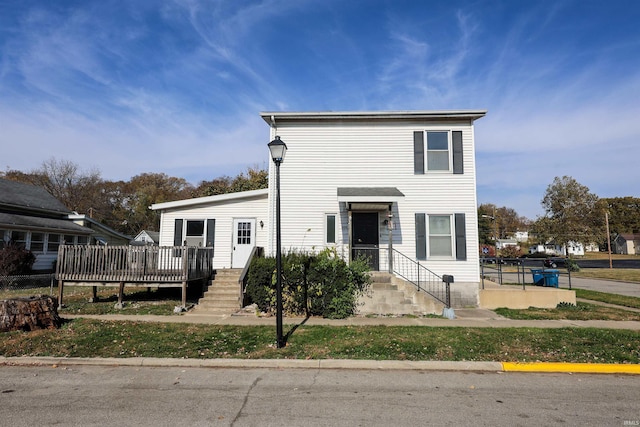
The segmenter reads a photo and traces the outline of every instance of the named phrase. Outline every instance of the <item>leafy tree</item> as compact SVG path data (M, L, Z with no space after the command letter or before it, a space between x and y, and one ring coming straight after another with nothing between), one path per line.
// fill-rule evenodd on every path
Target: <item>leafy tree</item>
M85 171L81 170L79 166L71 161L59 160L53 157L43 163L39 168L27 173L13 170L8 171L3 174L4 178L42 187L50 194L65 205L69 209L81 213L86 212L93 206L100 205L101 196L100 191L103 182L99 171L95 170Z
M602 208L607 210L609 214L609 223L611 233L615 235L623 233L640 233L640 198L630 197L618 197L614 198L604 198L600 200L603 205Z
M111 188L113 221L115 228L133 236L143 229L158 230L159 222L158 212L148 209L152 204L188 198L193 190L192 186L183 178L170 177L163 173L144 173L133 177L127 182L117 182Z
M604 215L598 197L590 192L589 188L577 182L574 178L567 176L555 178L552 184L548 186L544 197L541 203L545 210L545 216L539 219L536 224L536 231L548 241L553 241L558 244L567 244L572 241L580 242L586 244L601 240L604 233Z
M268 171L257 167L249 167L245 173L241 173L234 178L227 176L223 176L210 181L202 181L193 192L193 197L202 197L237 192L268 188Z
M506 207L497 207L492 204L481 204L478 208L479 240L481 244L494 245L494 238L501 239L512 237L518 231L524 231L528 229L529 225L529 220L523 216L519 216L514 209Z

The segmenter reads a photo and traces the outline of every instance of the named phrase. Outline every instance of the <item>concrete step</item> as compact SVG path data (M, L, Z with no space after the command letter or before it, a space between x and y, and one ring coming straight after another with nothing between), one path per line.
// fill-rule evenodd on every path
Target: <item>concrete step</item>
M222 269L216 271L214 278L203 296L199 301L194 310L199 314L229 314L237 312L241 309L241 300L239 279L241 271L240 269Z
M434 299L429 295L423 292L418 292L413 285L399 278L387 273L377 272L372 275L372 283L368 294L361 297L358 302L358 310L359 314L403 315L410 314L420 315L433 314L441 314L444 307L441 303Z

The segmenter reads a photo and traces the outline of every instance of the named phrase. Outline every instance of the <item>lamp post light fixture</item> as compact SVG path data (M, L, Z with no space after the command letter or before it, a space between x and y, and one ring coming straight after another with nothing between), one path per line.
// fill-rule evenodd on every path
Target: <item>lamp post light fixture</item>
M272 159L276 167L276 270L276 322L277 348L283 348L286 344L284 340L283 333L282 278L281 240L281 223L280 200L280 165L283 161L287 150L286 144L281 140L279 136L275 136L275 139L268 144Z

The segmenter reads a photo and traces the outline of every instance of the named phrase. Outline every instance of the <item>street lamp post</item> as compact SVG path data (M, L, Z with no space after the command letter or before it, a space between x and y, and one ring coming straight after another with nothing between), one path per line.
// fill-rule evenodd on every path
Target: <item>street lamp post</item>
M276 136L268 145L272 159L276 167L276 270L276 322L277 348L283 348L285 345L283 334L282 279L281 239L281 224L280 201L280 164L282 163L287 150L286 144L280 140L280 136Z

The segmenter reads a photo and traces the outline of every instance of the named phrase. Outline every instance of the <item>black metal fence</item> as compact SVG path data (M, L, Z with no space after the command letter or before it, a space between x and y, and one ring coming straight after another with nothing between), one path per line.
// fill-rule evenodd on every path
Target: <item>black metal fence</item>
M565 276L568 278L568 286L571 290L571 269L550 269L543 266L539 268L537 267L526 266L522 259L518 258L482 257L480 263L482 289L485 289L485 279L497 283L501 285L507 283L522 285L525 290L527 285L559 287L559 278Z

